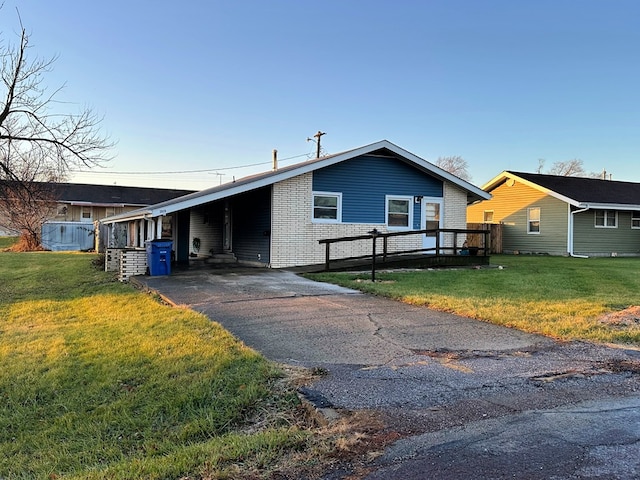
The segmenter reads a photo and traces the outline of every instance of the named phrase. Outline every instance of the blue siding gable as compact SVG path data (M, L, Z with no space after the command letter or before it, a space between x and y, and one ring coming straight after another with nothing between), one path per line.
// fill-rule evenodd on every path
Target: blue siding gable
M385 195L443 197L443 182L427 174L398 159L372 156L361 156L313 172L313 191L342 192L342 222L347 223L386 223L385 214ZM420 229L420 204L414 204L413 229Z

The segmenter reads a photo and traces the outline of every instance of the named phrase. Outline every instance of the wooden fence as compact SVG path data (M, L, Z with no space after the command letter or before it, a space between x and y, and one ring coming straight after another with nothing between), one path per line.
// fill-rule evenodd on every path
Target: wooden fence
M468 223L467 228L471 230L489 230L489 244L488 253L495 254L502 254L502 244L503 224L472 223ZM485 242L487 237L482 234L472 233L467 236L467 241L469 246L484 248L486 247Z

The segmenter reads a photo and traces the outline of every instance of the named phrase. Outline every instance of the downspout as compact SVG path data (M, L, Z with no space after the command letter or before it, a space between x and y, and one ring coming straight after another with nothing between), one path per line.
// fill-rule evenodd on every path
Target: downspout
M568 207L570 211L569 218L568 240L569 254L571 257L578 258L589 258L588 256L582 255L574 254L573 250L574 236L574 214L581 213L590 210L590 207L587 207L573 211L570 210L570 204Z

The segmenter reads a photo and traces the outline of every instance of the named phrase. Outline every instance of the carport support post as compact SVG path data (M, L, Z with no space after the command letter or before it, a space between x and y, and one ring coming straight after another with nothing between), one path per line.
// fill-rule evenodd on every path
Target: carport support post
M375 282L376 264L376 240L379 233L375 227L372 231L368 232L368 233L372 235L372 282Z

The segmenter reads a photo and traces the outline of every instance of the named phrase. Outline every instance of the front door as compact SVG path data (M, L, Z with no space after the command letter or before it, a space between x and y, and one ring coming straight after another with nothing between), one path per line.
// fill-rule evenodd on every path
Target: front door
M442 198L434 197L423 197L421 207L421 229L426 230L442 228L443 226L443 217L442 219L443 203ZM436 232L432 233L423 234L423 249L434 249L424 252L428 254L435 254L436 242ZM442 241L442 234L440 234L440 241Z

